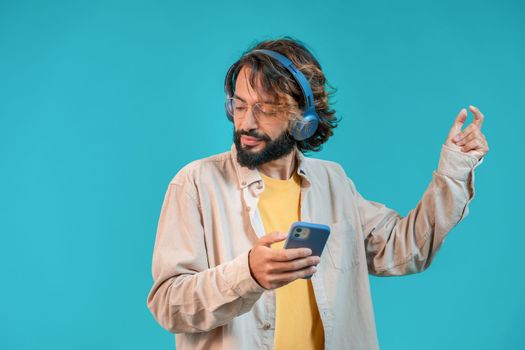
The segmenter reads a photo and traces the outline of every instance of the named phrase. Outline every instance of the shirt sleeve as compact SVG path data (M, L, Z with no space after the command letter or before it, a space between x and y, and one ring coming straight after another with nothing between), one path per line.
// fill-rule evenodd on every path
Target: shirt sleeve
M474 169L484 161L479 159L443 144L437 171L433 172L432 180L414 209L409 212L406 217L402 217L395 211L386 207L382 204L364 199L356 190L354 184L349 179L351 188L356 197L363 230L368 268L370 274L381 276L405 275L423 271L429 266L444 240L448 232L468 214L468 206L474 196Z
M250 310L264 290L251 276L248 263L248 251L229 262L209 268L199 205L186 185L171 183L165 196L159 220L153 256L152 269L154 283L147 300L148 307L161 326L174 333L190 333L207 331L228 323L231 319Z

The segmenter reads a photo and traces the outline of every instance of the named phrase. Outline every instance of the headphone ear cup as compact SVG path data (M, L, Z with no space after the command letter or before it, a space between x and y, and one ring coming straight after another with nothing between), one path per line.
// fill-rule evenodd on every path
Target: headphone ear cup
M300 141L304 140L312 136L316 131L318 127L319 119L316 114L306 113L301 120L297 120L293 122L291 129L291 134L295 140Z
M226 75L224 85L224 90L226 94L227 100L225 101L225 105L226 115L228 119L229 120L233 122L233 100L229 98L232 97L234 93L233 88L234 82L232 81L233 75L233 74L239 63L239 61L237 61L237 62L231 65Z
M227 99L225 102L225 107L227 119L232 122L233 122L233 100L231 99Z

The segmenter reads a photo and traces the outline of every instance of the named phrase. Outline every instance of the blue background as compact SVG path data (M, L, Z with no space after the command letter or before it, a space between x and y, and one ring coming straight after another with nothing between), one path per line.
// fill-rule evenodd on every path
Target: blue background
M306 43L318 57L331 84L338 88L334 106L343 121L318 157L340 162L366 198L387 204L404 215L417 203L437 166L440 148L459 110L473 103L487 116L483 128L492 149L476 173L476 197L470 206L470 215L452 231L433 265L425 273L397 278L370 278L381 349L525 349L522 332L525 321L525 281L521 257L525 240L523 229L523 162L525 50L525 5L518 1L276 1L198 2L164 1L0 1L0 232L0 349L172 349L174 337L157 325L145 305L152 282L150 267L157 222L164 194L170 179L189 161L230 149L232 125L225 119L223 81L227 68L253 42L288 34Z

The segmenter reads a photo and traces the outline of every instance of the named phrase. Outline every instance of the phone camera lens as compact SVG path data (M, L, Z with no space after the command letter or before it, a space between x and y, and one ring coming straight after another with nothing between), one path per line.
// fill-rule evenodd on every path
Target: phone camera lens
M302 228L297 228L296 231L297 232L299 233L302 232Z
M295 233L294 235L295 237L299 237L301 235L299 233Z

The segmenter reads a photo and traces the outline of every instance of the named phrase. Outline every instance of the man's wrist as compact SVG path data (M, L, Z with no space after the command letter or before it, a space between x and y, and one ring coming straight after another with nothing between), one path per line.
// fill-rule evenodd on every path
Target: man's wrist
M264 288L259 282L253 273L251 265L250 255L252 251L253 248L248 251L248 268L251 276L254 281L262 288Z
M451 177L459 180L466 181L469 177L471 172L479 165L483 162L483 157L479 160L474 156L455 149L447 145L443 144L441 151L437 172L443 175Z

